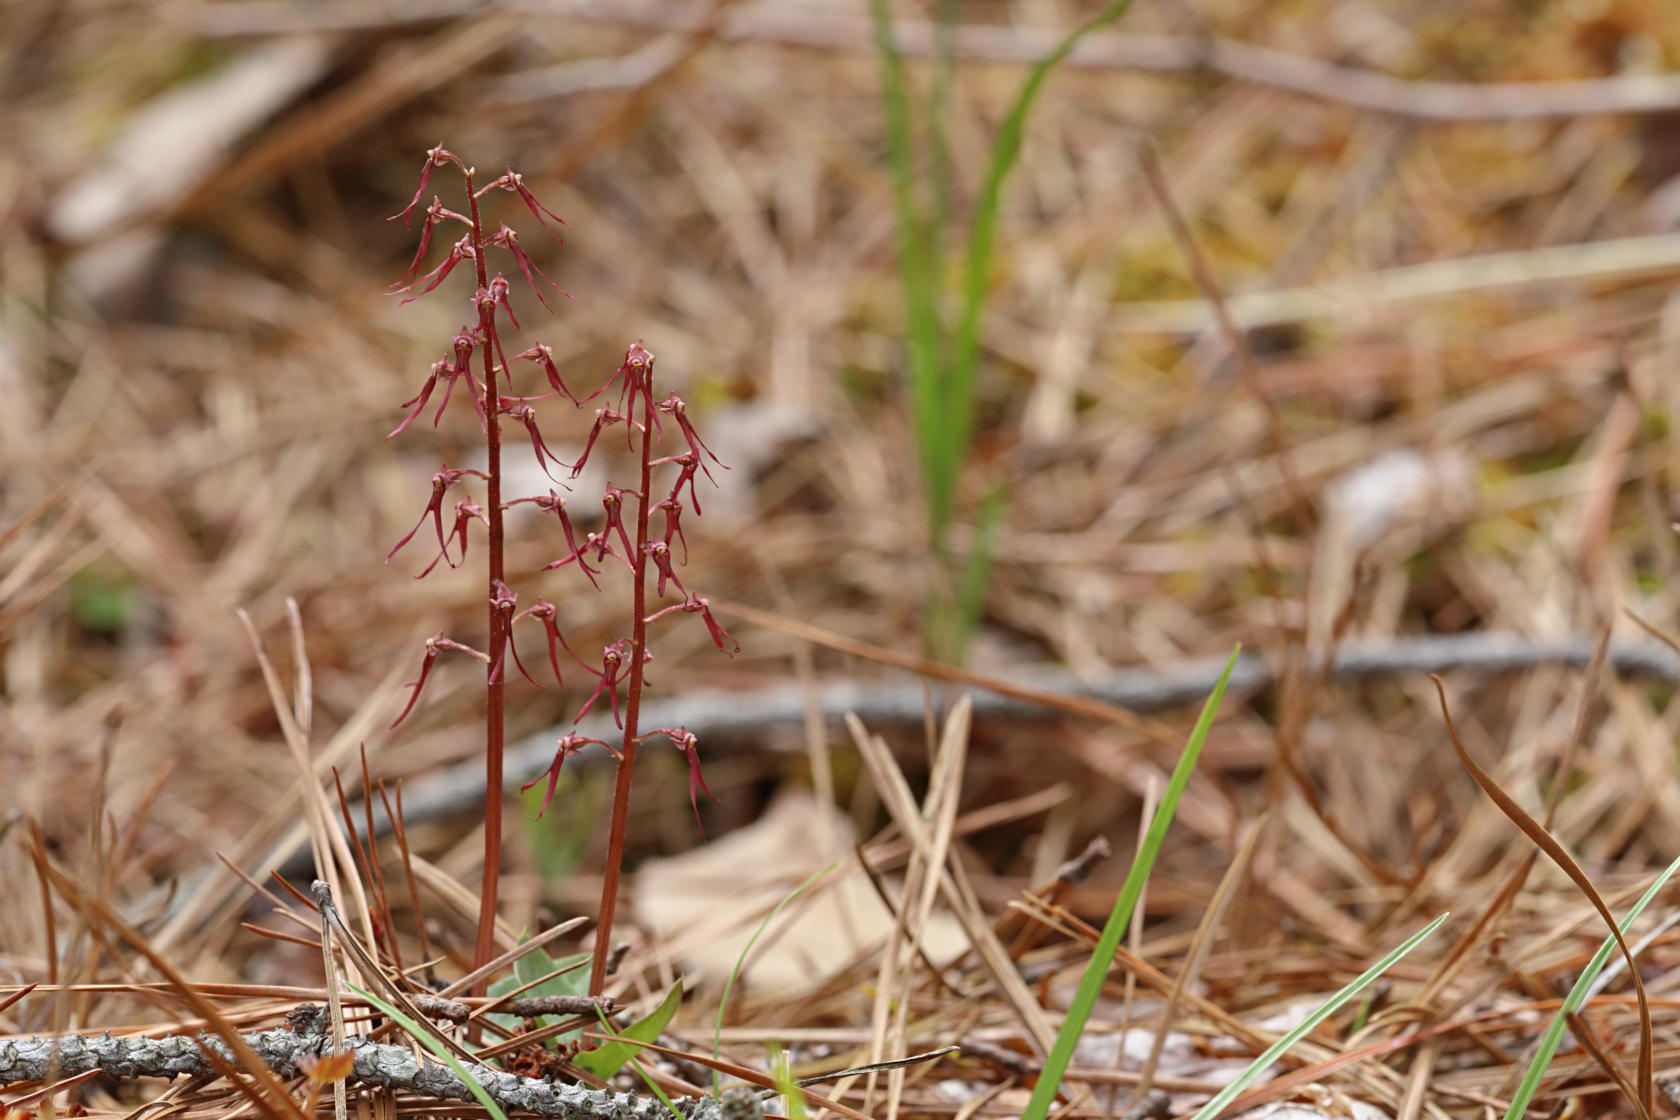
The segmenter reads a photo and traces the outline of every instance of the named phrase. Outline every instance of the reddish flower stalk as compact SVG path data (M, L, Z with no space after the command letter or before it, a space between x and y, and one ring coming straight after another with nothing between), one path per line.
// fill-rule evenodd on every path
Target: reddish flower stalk
M416 195L397 217L403 217L405 228L426 189L434 169L453 165L462 174L470 212L465 216L446 209L437 201L427 211L421 244L396 291L409 293L403 303L436 289L462 261L472 260L476 274L477 327L464 327L453 339L455 359L437 364L421 391L404 406L413 409L392 436L403 430L424 407L440 374L449 379L438 413L440 419L456 380L464 376L486 439L487 463L485 472L442 472L434 482L433 500L420 522L429 514L439 528L440 555L421 575L429 574L439 559L452 566L447 541L458 536L464 563L469 520L481 519L488 527L487 587L488 649L496 652L486 657L486 801L485 801L485 852L480 917L474 953L475 967L487 963L493 955L494 921L500 880L505 676L501 671L512 615L511 593L503 582L505 537L501 496L501 415L505 410L499 391L498 363L505 369L495 312L500 305L512 320L507 283L499 274L492 282L486 266L487 245L472 168L441 146L428 151ZM488 494L483 510L469 499L457 503L457 518L453 531L442 534L441 501L445 488L466 473L483 478ZM419 274L434 226L446 218L467 225L467 232L452 245L445 259L429 273ZM440 643L428 642L427 659L399 722L413 709ZM482 379L474 377L469 364L475 351L482 358Z
M483 884L474 960L480 966L492 957L501 850L506 659L535 687L542 687L522 662L513 634L514 624L529 617L542 623L555 684L562 686L561 649L597 680L577 719L604 697L623 736L619 747L575 733L564 737L549 769L543 809L549 807L564 759L596 744L619 760L590 991L598 995L603 987L621 873L646 665L651 659L646 624L671 613L699 614L720 649L738 648L712 617L706 600L690 591L676 573L672 540L685 542L679 522L684 484L697 516L696 475L712 478L703 459L722 465L699 437L675 393L656 402L653 390L653 356L639 342L628 349L619 368L587 400L600 395L622 377L617 409L600 407L577 464L562 463L544 441L532 403L563 396L578 406L581 400L563 384L549 347L539 343L513 356L541 367L551 393L528 397L516 395L498 311L514 331L519 329L505 275L488 273L487 252L508 253L546 308L538 281L560 290L534 263L508 225L487 236L478 201L494 189L516 194L546 231L558 217L541 205L514 170L476 189L473 169L442 147L429 150L418 190L400 216L407 225L424 196L433 170L453 165L462 176L470 205L465 215L449 210L436 197L425 211L419 248L395 291L413 298L438 288L458 265L470 259L474 264L473 317L452 339L453 357L436 362L420 390L402 406L408 413L391 436L399 434L427 408L441 377L445 382L432 424L439 422L457 381L462 381L486 441L486 470L444 468L434 477L431 500L386 561L432 521L440 552L420 577L443 565L457 567L449 545L457 540L463 565L472 520L487 526L487 653L438 635L427 642L422 668L396 724L414 711L436 658L443 649L465 652L486 663L486 785ZM598 591L601 567L610 555L632 574L630 634L604 648L600 670L579 660L561 632L556 607L545 598L521 612L517 593L504 582L505 510L525 502L557 517L569 552L543 569L555 570L575 563ZM559 493L502 499L503 418L525 427L537 464L552 478L551 463L578 475L605 427L623 422L629 447L639 455L639 488L630 491L609 485L603 497L604 525L579 541ZM706 792L694 736L685 729L661 729L686 755L697 824L699 791ZM446 530L443 517L445 492L468 477L483 481L488 496L482 508L470 497L456 501L454 526ZM435 268L421 272L434 228L447 221L467 228ZM658 458L662 413L673 420L684 449ZM649 615L648 579L656 578L660 598L673 586L683 601ZM653 470L669 463L675 473L674 483L654 494ZM662 536L651 536L648 518L655 507L665 515ZM635 503L635 532L626 523L627 501Z
M647 642L646 609L649 510L652 479L653 417L651 409L644 413L640 451L640 481L636 503L636 533L633 560L633 592L630 676L627 691L620 762L617 768L607 857L588 994L599 995L603 990L621 872L636 751ZM641 369L626 369L626 377L644 377L645 396L651 396L652 356L647 354ZM630 421L634 424L635 392L629 394ZM631 366L629 355L624 365Z
M487 668L485 844L479 919L473 961L476 969L494 958L494 929L498 903L502 832L505 679L495 664ZM480 349L483 367L483 413L486 417L487 487L489 521L488 604L489 649L501 651L508 637L509 615L498 608L498 588L504 586L504 509L501 498L501 430L499 422L499 388L492 354L500 353L492 305L481 313L480 325L487 339ZM471 169L464 169L479 292L490 288L485 260L483 227ZM487 979L475 987L474 995L482 994L488 986Z

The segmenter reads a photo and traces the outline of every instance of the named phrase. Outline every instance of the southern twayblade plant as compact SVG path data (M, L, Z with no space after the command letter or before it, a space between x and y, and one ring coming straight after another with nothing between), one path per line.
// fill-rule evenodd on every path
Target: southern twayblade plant
M686 757L696 818L698 793L705 790L694 735L684 727L639 732L650 623L674 614L698 614L718 648L732 654L739 647L714 619L708 601L687 589L674 568L673 542L687 549L680 518L690 506L700 515L695 475L711 476L707 463L724 466L695 432L683 401L675 394L655 399L653 354L635 342L616 371L595 392L580 400L563 382L548 345L536 344L508 357L503 341L506 328L519 329L505 275L489 273L487 258L492 248L509 253L532 292L548 307L538 281L565 295L533 262L509 225L487 234L479 201L496 190L516 194L544 231L559 240L560 219L540 203L513 169L483 186L475 185L475 170L442 146L428 152L416 194L396 217L410 225L436 169L454 168L463 180L467 212L452 211L435 195L424 211L419 248L394 293L407 293L404 303L437 289L461 262L473 263L472 318L450 338L447 356L435 362L390 439L423 414L442 381L440 400L431 417L435 428L460 382L486 442L485 470L444 467L432 478L432 494L417 523L386 556L387 564L431 519L440 551L417 577L465 563L471 522L486 526L487 643L484 651L439 634L427 641L422 666L393 728L412 712L438 655L446 651L464 652L486 664L486 778L484 874L474 967L491 960L500 864L506 665L508 659L529 682L542 688L521 659L512 636L515 623L541 622L554 681L563 688L561 652L595 680L576 720L604 700L622 734L618 745L573 733L562 737L548 770L523 788L547 781L546 811L565 758L596 745L617 757L618 769L590 992L602 991L622 861L636 749L648 738L665 737ZM504 513L522 503L559 520L566 552L543 570L574 567L598 590L603 571L621 567L631 578L629 633L604 647L597 667L575 654L560 630L558 608L546 598L520 610L518 595L506 581ZM503 498L503 421L523 426L536 462L549 479L576 478L606 429L623 424L639 464L639 484L634 490L608 485L601 501L606 516L600 533L578 534L561 493ZM566 463L543 439L535 405L562 397L576 407L605 394L617 384L617 406L597 408L580 459ZM540 368L549 391L515 396L512 361ZM452 524L445 526L445 495L468 478L482 482L487 496L482 508L468 496L455 501ZM441 263L421 274L432 236L441 227L461 231ZM649 578L658 580L652 597L676 599L661 610L649 603ZM675 474L670 487L653 485L659 467ZM660 454L661 437L673 434L672 454ZM659 534L649 528L653 511L663 514Z

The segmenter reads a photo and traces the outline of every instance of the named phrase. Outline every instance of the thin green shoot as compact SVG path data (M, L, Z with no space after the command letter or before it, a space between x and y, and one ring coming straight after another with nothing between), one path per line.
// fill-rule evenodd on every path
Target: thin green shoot
M1543 1036L1538 1050L1529 1065L1505 1114L1505 1120L1515 1120L1523 1115L1537 1092L1545 1072L1556 1053L1567 1026L1567 1019L1582 1007L1594 982L1603 970L1616 945L1614 937L1606 937L1577 980ZM1661 889L1680 868L1680 858L1676 858L1657 878L1635 903L1618 925L1624 934Z
M928 154L929 228L935 231L944 231L949 223L953 186L948 128L954 72L955 50L963 0L938 0L934 24L935 34L927 99L925 132ZM943 235L933 238L931 263L934 275L943 277L945 267Z
M786 1120L807 1120L807 1112L803 1094L793 1076L791 1057L778 1043L768 1043L770 1075L783 1099Z
M1109 917L1025 1109L1021 1120L1045 1120L1073 1057L1074 1050L1095 1005L1106 976L1173 817L1209 733L1242 646L1235 646L1187 741Z
M1240 1093L1261 1076L1272 1063L1349 1000L1380 976L1436 930L1450 915L1444 913L1413 935L1321 1005L1301 1023L1284 1035L1257 1058L1232 1082L1193 1115L1192 1120L1214 1120Z
M713 1060L719 1060L721 1053L721 1033L729 995L752 949L760 937L783 909L809 887L837 867L838 863L833 863L811 875L777 903L760 923L741 951L721 995L715 1026ZM721 1098L721 1078L719 1072L713 1069L713 1098Z
M471 1076L463 1065L439 1040L434 1029L417 1022L385 1001L351 984L345 985L360 997L403 1028L453 1071L474 1097L495 1120L507 1120L506 1114L477 1080Z
M676 1120L687 1120L683 1113L678 1109L668 1096L647 1073L637 1058L632 1057L627 1060L631 1066L663 1104Z

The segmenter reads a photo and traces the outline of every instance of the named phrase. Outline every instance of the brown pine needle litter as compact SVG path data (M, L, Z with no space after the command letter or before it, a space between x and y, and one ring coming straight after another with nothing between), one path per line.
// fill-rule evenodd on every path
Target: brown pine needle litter
M935 401L971 418L941 527L929 515L929 430L911 382L917 311L957 321L993 147L1031 65L1105 4L877 3L264 0L155 6L12 0L0 52L0 765L0 875L0 1117L120 1120L465 1116L740 1117L1022 1117L1195 716L1235 643L1245 650L1047 1115L1189 1117L1316 1008L1444 911L1444 926L1270 1064L1227 1110L1407 1120L1503 1116L1559 1023L1527 1112L1566 1118L1680 1113L1680 940L1671 885L1594 958L1680 849L1680 421L1680 6L1651 0L1446 4L1136 0L1050 73L1026 119L982 270L972 401ZM689 482L646 572L649 616L706 592L708 627L656 623L639 731L672 730L640 752L622 831L623 888L606 881L619 700L591 671L630 629L621 603L543 568L566 554L552 503L567 500L579 542L634 526L638 461L607 426L574 481L599 400L535 417L504 383L507 459L544 455L507 493L554 495L507 512L505 584L524 593L507 691L501 834L486 836L484 660L441 656L395 732L429 635L485 650L486 590L454 543L426 581L378 561L412 524L440 462L482 501L483 437L464 383L432 431L442 385L402 438L385 442L473 295L446 285L407 308L380 293L415 260L425 277L458 238L389 224L439 140L477 165L483 240L515 283L493 313L520 376L594 388L641 338L678 406L644 401ZM917 233L906 242L875 14L902 57ZM936 605L973 606L959 661ZM497 906L485 917L484 852L501 852ZM603 896L618 893L609 937L592 939ZM536 636L553 621L586 669ZM908 295L900 264L933 262Z

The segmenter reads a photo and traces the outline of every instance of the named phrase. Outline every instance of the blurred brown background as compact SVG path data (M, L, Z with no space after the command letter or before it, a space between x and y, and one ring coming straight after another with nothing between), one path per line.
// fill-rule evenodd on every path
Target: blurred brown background
M296 598L313 678L313 744L357 789L363 742L376 778L416 780L478 752L476 666L442 661L416 717L387 735L425 636L442 629L471 642L483 618L473 565L414 582L425 548L380 560L420 512L439 463L469 464L477 434L463 410L384 442L463 315L458 282L404 307L385 293L414 251L396 213L440 140L491 177L511 164L570 228L558 249L511 195L488 201L573 298L552 317L516 290L525 340L549 342L570 385L593 387L640 338L730 470L690 523L689 586L901 653L918 654L931 568L904 378L902 302L877 63L863 0L731 4L10 1L0 57L0 740L8 806L40 815L53 842L80 851L94 811L134 825L132 883L160 883L227 852L254 858L295 820L294 772L237 607L247 610L289 689L294 675L285 599ZM1001 487L1008 505L970 666L988 675L1050 670L1058 687L1249 647L1277 659L1305 644L1490 630L1522 640L1643 636L1622 609L1669 625L1674 605L1680 242L1680 7L1658 1L1141 0L1049 80L1004 196L978 385L978 429L954 540L982 494ZM1196 853L1168 857L1160 908L1180 889L1205 897L1246 805L1284 796L1290 843L1418 868L1438 851L1460 852L1431 889L1469 889L1498 857L1498 822L1461 830L1485 805L1450 765L1428 679L1414 672L1233 704L1210 745ZM1129 837L1142 789L1167 766L1186 711L1146 727L1038 718L980 722L966 805L981 806L1068 781L1080 794L976 851L996 874L1042 872L1096 830ZM1565 821L1591 857L1641 866L1680 840L1666 691L1618 684L1584 763L1605 783ZM1026 68L1095 4L973 2L963 6L949 119L958 244L997 126ZM696 624L658 636L657 695L843 680L903 688L912 678L719 612L746 650L727 661ZM1577 676L1556 670L1451 679L1472 749L1555 753L1573 721ZM749 820L778 789L810 783L801 724L785 719L708 753L710 830ZM554 535L525 521L510 561L529 595L555 598L580 651L617 636L620 601L536 569L561 553ZM636 810L647 853L694 844L681 757L652 758ZM1256 363L1236 361L1138 163L1144 137ZM560 898L585 907L594 887L543 887L526 841L512 845L511 916ZM514 738L570 717L581 697L513 684ZM416 839L456 876L474 878L471 809ZM1311 793L1341 808L1336 842L1274 778L1280 732ZM1302 858L1301 881L1357 896L1369 868L1336 854ZM877 818L842 736L833 736L837 794L866 829ZM924 80L931 5L896 5L913 81ZM563 414L544 434L574 450L588 423ZM587 783L567 835L592 841Z

